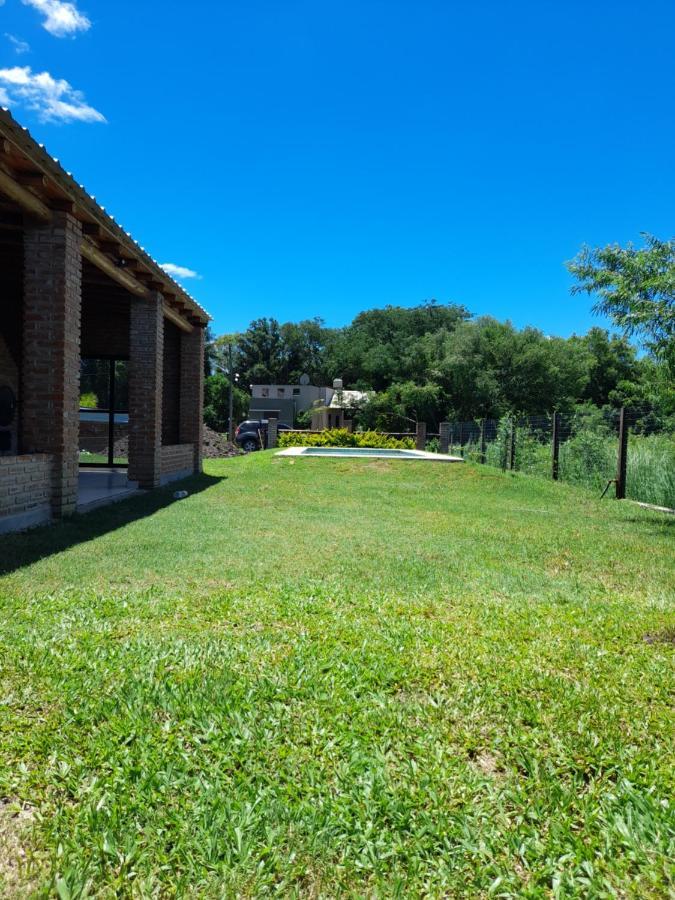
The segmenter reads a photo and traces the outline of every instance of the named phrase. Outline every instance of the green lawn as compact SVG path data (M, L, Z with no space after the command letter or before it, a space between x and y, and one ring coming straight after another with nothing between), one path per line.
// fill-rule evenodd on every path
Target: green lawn
M282 459L263 453L206 464L207 475L188 481L189 499L172 501L173 487L25 535L0 538L0 885L0 896L57 893L61 896L327 896L666 897L673 888L673 695L675 520L564 485L472 466L365 460Z

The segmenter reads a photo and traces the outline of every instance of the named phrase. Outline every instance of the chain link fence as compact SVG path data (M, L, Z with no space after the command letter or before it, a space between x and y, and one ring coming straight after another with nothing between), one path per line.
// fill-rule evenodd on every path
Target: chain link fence
M439 437L430 437L427 449L445 452L450 452L471 461L500 468L581 485L600 493L613 485L617 496L675 509L675 430L662 425L649 408L626 408L622 410L584 410L572 415L557 414L442 423Z

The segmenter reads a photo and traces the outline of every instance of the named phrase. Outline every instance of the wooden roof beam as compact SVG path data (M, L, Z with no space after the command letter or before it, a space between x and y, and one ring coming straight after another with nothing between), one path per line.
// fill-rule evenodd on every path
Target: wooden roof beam
M24 212L31 217L36 218L44 222L49 222L52 218L51 210L37 197L30 191L20 185L14 177L8 174L2 169L0 169L0 192L21 207Z
M187 333L191 333L193 329L192 325L177 312L166 303L164 305L164 316L180 329Z
M85 240L81 246L82 256L131 293L139 297L146 298L149 293L148 288L139 281L125 268L119 267L107 256L91 243Z

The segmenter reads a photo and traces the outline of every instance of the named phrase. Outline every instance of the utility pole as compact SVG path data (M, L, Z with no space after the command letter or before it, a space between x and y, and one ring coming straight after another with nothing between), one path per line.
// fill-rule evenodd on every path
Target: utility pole
M228 365L229 387L229 406L228 429L228 440L232 443L234 434L233 429L233 395L234 381L232 344L228 343Z

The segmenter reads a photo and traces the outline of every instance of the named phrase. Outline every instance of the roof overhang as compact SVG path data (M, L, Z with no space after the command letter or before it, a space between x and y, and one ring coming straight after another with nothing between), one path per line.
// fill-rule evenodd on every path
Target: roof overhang
M166 317L185 330L206 326L210 319L208 314L187 291L166 273L161 267L96 201L46 150L33 139L27 130L19 125L8 110L0 108L0 193L22 209L24 216L37 221L49 222L55 211L67 211L81 222L83 231L82 256L135 296L146 297L157 291L164 296Z

